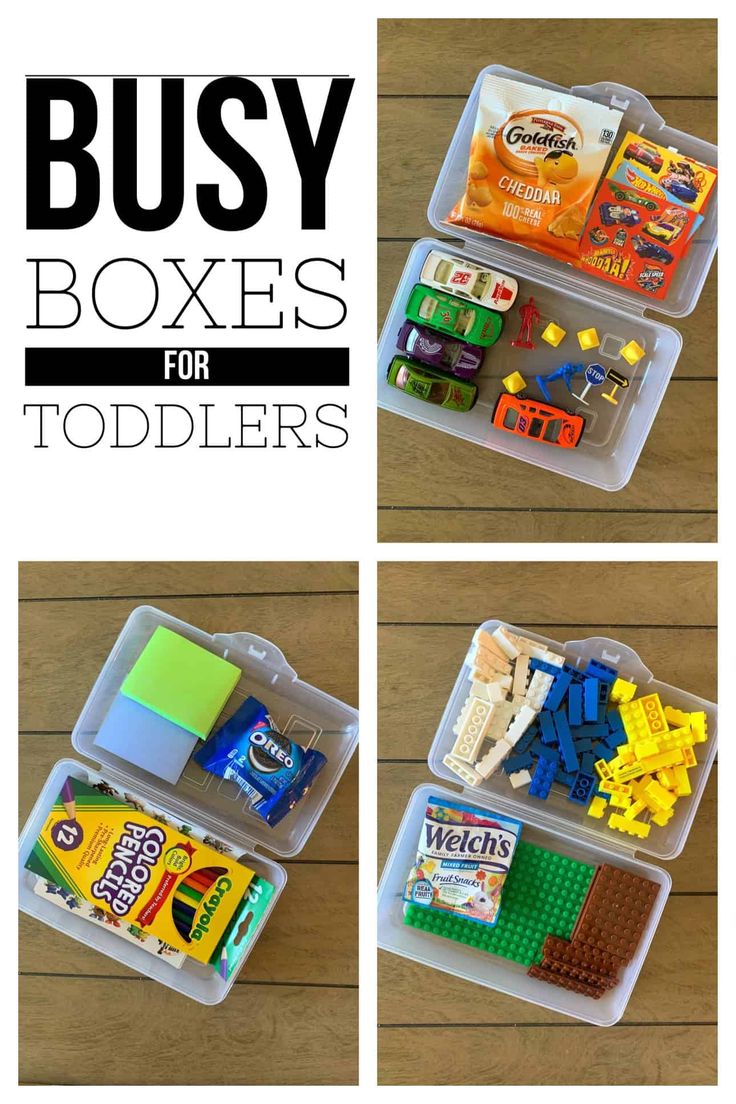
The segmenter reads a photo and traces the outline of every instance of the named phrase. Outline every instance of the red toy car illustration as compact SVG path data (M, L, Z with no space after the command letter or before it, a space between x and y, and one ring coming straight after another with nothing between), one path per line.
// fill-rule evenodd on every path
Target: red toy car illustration
M570 413L542 401L523 399L507 393L502 393L497 401L492 417L492 426L528 438L565 448L574 448L580 443L585 426L585 420L582 416Z
M623 154L624 159L634 160L649 168L655 173L659 173L663 166L663 160L657 148L644 142L632 142L626 148Z

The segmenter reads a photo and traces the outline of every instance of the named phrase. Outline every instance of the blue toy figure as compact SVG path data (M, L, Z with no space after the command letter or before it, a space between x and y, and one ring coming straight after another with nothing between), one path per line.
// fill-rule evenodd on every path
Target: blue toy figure
M581 364L574 364L567 362L554 371L543 376L536 376L536 380L544 398L547 402L552 403L553 401L548 389L547 385L560 379L564 380L568 392L572 393L572 381L575 376L579 375L585 371L585 366Z

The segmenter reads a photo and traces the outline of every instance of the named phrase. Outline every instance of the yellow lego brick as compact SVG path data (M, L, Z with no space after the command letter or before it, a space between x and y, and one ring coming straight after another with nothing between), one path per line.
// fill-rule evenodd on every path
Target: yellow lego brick
M675 789L675 793L679 796L686 796L691 794L692 790L687 769L684 765L676 765L671 769L674 773L676 782Z
M687 725L670 731L657 738L639 742L633 745L637 758L641 760L649 756L676 749L680 749L684 747L693 745L694 739L691 727Z
M609 702L616 704L626 703L632 700L637 690L637 685L617 677L612 686L609 696Z
M612 773L606 760L600 759L594 763L594 767L597 773L602 780L611 779Z
M650 824L635 820L626 819L626 817L613 813L609 818L608 823L609 827L616 829L622 832L642 838L646 838L649 834L651 828Z
M650 738L638 741L634 744L630 745L633 749L632 760L640 760L661 753L664 749L662 748L660 739L650 737Z
M599 819L603 817L607 804L606 800L599 796L595 796L592 800L587 811L589 816Z
M693 748L686 747L681 749L682 759L682 764L688 769L697 766L697 760Z
M629 742L634 743L639 740L660 736L668 731L667 723L659 696L655 694L649 694L619 706L619 711Z
M631 804L631 800L630 797L617 793L609 794L609 802L611 806L623 810L628 810Z
M598 346L600 342L596 329L592 327L577 332L577 336L580 346L583 351L589 350Z
M608 761L608 766L610 771L614 776L616 771L626 764L621 757L617 755Z
M674 813L674 809L669 809L654 813L652 817L652 822L662 827L666 826L666 825L672 817Z
M636 757L633 746L630 744L618 745L616 749L618 757L623 765L629 765L635 761Z
M694 738L695 744L707 741L707 720L705 711L694 712L690 716L690 723Z
M691 714L677 709L669 705L664 707L664 712L666 720L675 727L678 727L691 724Z
M656 777L659 783L666 788L675 791L677 784L674 772L678 768L674 767L667 767L657 771Z
M651 756L639 760L639 764L645 772L655 771L661 768L678 764L685 763L685 752L692 750L684 747L683 749L676 749Z
M615 772L614 781L625 784L629 782L633 779L637 778L646 773L649 769L640 762L636 761L629 765L624 765Z
M548 343L554 347L558 346L566 335L566 331L552 321L548 323L541 335L542 340Z
M651 800L659 807L658 811L671 809L677 800L677 795L667 790L662 786L656 780L652 780L646 787L646 793Z
M620 350L620 354L632 368L645 354L645 350L633 339Z
M601 783L599 787L600 791L609 795L616 794L629 797L632 795L632 787L629 785L621 784L610 780L606 780Z
M648 807L644 800L639 799L631 804L624 814L626 819L633 819L637 817L639 813L643 811Z

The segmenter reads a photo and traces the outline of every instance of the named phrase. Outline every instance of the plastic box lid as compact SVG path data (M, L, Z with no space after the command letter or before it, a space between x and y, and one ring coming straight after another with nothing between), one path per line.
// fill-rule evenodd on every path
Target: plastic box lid
M562 643L499 620L488 620L480 626L490 633L500 626L546 645L576 666L585 666L591 658L618 669L622 677L637 684L637 697L643 692L660 694L663 703L688 712L704 710L707 716L708 740L696 746L698 764L688 772L692 787L692 794L677 801L673 817L665 827L653 826L648 839L640 840L607 827L606 817L599 821L587 815L587 805L579 805L567 800L565 788L556 782L546 802L529 796L525 789L514 790L504 772L499 769L478 787L462 787L466 800L503 801L508 811L523 820L533 814L535 823L619 852L641 852L663 860L673 859L682 852L698 808L717 750L717 705L656 680L634 650L609 638L595 637ZM470 668L466 660L459 673L440 722L428 756L428 767L437 777L460 785L460 779L441 761L451 750L455 740L452 729L470 689Z
M694 309L717 248L717 194L711 198L702 224L681 261L665 298L660 300L619 289L605 281L524 246L444 221L459 197L464 193L470 145L475 123L482 81L486 74L492 73L550 89L573 94L620 110L623 114L612 150L613 155L621 136L629 130L668 148L710 165L717 166L717 146L669 126L640 92L615 83L604 81L591 85L567 87L500 65L490 65L479 73L451 141L428 207L428 221L439 231L473 244L476 252L502 272L504 261L512 262L522 257L528 262L531 258L544 278L554 277L558 286L626 307L633 314L643 314L647 308L674 317L684 317Z

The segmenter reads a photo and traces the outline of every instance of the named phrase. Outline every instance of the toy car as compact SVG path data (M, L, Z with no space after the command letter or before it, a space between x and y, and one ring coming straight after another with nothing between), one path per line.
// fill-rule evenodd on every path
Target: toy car
M492 426L528 438L565 448L574 448L579 444L585 427L585 418L576 414L570 414L559 408L540 401L523 399L507 393L501 393L498 399L492 415Z
M483 353L480 347L464 342L458 341L407 320L403 324L397 337L397 349L424 363L464 379L472 379L480 369L483 358Z
M663 159L657 148L642 142L635 142L629 144L623 153L623 157L628 160L634 160L653 170L654 173L659 173L663 166Z
M427 256L420 274L420 280L428 286L444 290L459 297L469 299L500 311L506 311L514 304L518 291L518 282L509 276L504 276L465 260L432 249Z
M387 373L387 383L415 397L450 410L461 412L469 411L476 402L478 390L474 384L440 375L403 356L395 356L389 366Z
M675 178L663 177L661 181L662 185L676 198L686 203L693 203L698 197L698 191L689 184Z
M421 284L416 284L412 290L405 311L409 320L482 347L489 347L497 341L503 329L503 320L500 314L485 307L472 304Z
M639 235L634 235L631 240L631 244L637 253L637 254L643 257L657 261L668 266L673 260L673 256L670 252L654 242L648 241Z
M624 206L607 203L603 203L599 205L600 219L604 226L610 226L616 224L622 224L630 226L635 226L641 221L639 213L632 208Z
M655 210L657 205L654 201L644 197L635 191L618 188L611 184L611 192L618 201L627 201L631 203L637 204L649 210Z

